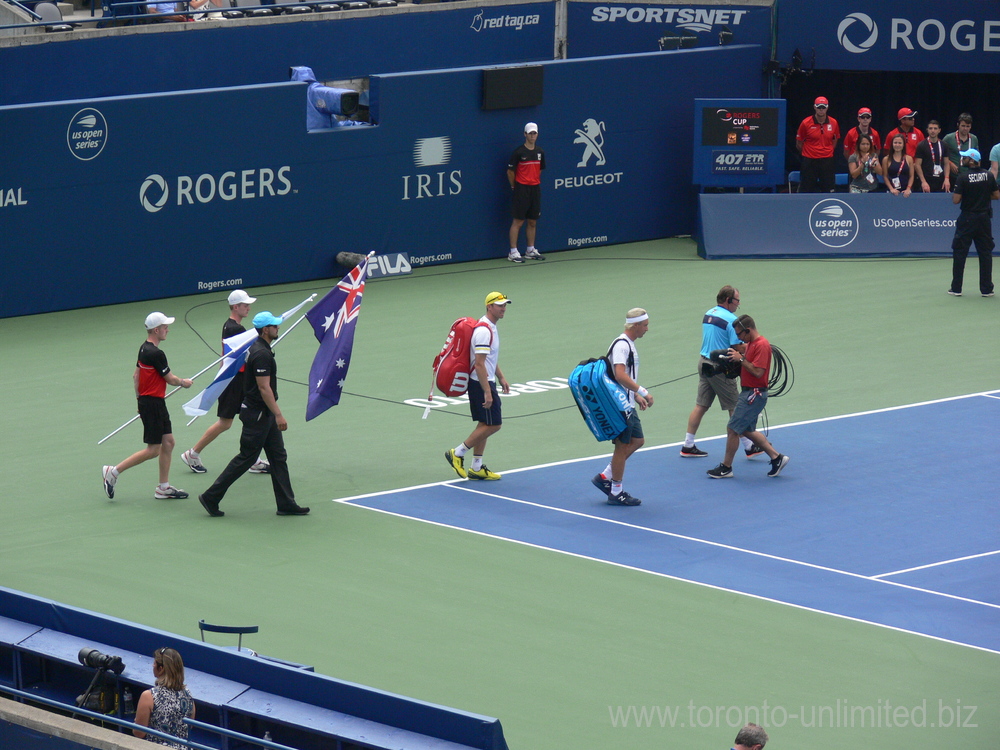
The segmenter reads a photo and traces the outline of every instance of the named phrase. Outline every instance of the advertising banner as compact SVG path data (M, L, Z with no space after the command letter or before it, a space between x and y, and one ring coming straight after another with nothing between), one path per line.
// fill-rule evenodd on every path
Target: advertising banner
M707 194L699 196L699 253L707 258L775 257L950 256L959 208L952 203L950 194L913 194L907 198L893 196L889 193L861 194L837 193L833 194L775 194L765 195ZM994 217L994 234L999 222Z
M538 145L546 153L538 243L542 252L692 233L697 209L686 158L678 158L678 145L691 143L694 94L708 92L723 97L746 97L757 91L756 46L544 63L544 100L541 106L484 111L481 68L384 75L371 78L370 101L374 125L306 130L306 84L297 82L0 108L0 130L11 143L31 143L31 148L7 148L0 156L0 208L6 264L0 287L0 317L338 276L337 251L377 252L379 271L392 275L425 265L506 256L511 215L506 166L528 120L540 124ZM195 125L207 138L169 137L163 123ZM643 102L642 118L606 94L612 89L629 101ZM749 71L744 77L719 75L722 68Z
M781 3L778 24L777 58L787 64L796 48L801 52L806 67L813 65L811 57L815 51L815 68L826 70L921 71L940 73L986 73L1000 71L1000 3L985 0L963 3L943 3L930 0L909 0L905 3L859 3L837 0L821 3L803 0L785 0Z
M764 59L770 59L772 39L772 7L757 5L675 5L629 3L571 2L567 2L567 53L570 58L719 46L723 44L761 44Z
M703 187L773 187L784 180L784 155L786 102L782 99L696 99L694 116L693 183Z

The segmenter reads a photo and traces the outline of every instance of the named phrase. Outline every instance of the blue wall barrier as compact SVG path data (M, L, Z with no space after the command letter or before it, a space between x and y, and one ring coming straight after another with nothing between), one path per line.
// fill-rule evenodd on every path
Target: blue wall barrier
M117 36L49 35L43 42L0 48L0 104L6 105L288 81L288 66L310 65L320 80L346 79L380 73L484 65L494 65L553 59L555 5L546 1L475 8L418 7L358 15L305 17L212 24L172 24L156 31L145 26L142 33L122 28ZM185 122L190 142L210 140L215 134Z
M950 194L912 194L909 198L895 197L888 193L865 194L768 194L764 195L704 194L699 197L699 253L706 258L781 257L918 256L950 256L955 223L960 209L952 203ZM994 217L994 234L999 221ZM754 231L746 232L748 226L754 227Z
M1000 71L1000 3L987 1L963 3L942 3L935 0L908 0L904 3L875 2L859 3L848 0L831 0L821 3L810 0L779 0L777 57L786 62L790 60L795 49L799 49L808 68L815 49L815 68L827 70L897 71L911 72L924 71L939 73L987 73Z
M0 317L339 275L333 256L340 250L409 252L411 266L505 256L510 195L505 166L528 120L540 123L539 144L547 153L539 244L544 251L692 233L695 226L696 198L685 153L691 142L695 96L746 97L757 95L759 47L734 47L544 63L544 103L537 107L488 111L481 108L482 72L479 68L376 76L371 81L371 107L378 125L309 132L305 127L305 83L293 83L0 108L0 130L10 143L31 143L33 148L7 149L0 157L3 194L10 198L1 208L7 264L0 288ZM211 138L192 138L191 127Z

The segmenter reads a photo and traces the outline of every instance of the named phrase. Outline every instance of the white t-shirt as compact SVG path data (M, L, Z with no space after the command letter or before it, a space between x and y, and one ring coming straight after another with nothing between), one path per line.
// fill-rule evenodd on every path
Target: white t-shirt
M499 350L499 335L496 327L485 314L480 320L485 326L479 325L474 329L471 340L471 350L472 363L471 379L478 381L479 379L475 367L475 358L477 354L486 354L485 365L489 382L495 381Z
M609 357L613 370L615 365L620 364L625 365L627 374L638 384L639 356L633 341L627 336L623 334L616 339L611 346ZM630 406L635 407L635 393L626 388L629 396ZM631 352L632 358L632 367L629 366L629 356Z

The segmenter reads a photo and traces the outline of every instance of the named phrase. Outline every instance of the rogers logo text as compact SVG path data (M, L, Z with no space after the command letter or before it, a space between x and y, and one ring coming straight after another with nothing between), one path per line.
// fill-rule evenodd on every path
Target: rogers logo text
M740 25L742 18L750 11L746 10L736 10L710 9L651 7L595 6L590 21L597 22L614 22L621 20L632 23L675 23L679 26L696 31L709 31L713 25Z
M154 213L159 211L171 202L177 206L209 203L217 199L225 201L242 200L288 195L293 189L289 178L290 166L282 166L276 171L270 168L224 172L219 177L207 173L194 177L186 175L177 176L171 183L159 174L149 175L142 183L139 193L140 203L147 212Z
M976 21L966 19L957 21L948 26L940 20L932 18L916 21L904 18L892 18L890 23L889 46L891 50L914 50L918 48L927 51L935 51L944 48L948 51L971 52L975 51L1000 52L1000 20L983 20L980 28ZM846 51L857 54L865 52L874 47L879 39L879 29L871 17L864 13L850 13L840 23L837 30L837 40Z

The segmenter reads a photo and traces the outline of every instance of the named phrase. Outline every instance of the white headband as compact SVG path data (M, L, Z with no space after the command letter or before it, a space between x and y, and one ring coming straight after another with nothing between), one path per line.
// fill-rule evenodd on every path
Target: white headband
M644 314L634 317L626 317L626 325L638 323L649 319L648 313L642 313Z

